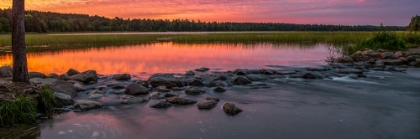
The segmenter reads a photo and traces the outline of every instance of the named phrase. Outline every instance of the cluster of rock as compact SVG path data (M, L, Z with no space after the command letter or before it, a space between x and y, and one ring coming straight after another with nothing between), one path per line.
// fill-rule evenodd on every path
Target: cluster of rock
M372 50L358 51L353 54L350 56L346 55L338 58L336 62L341 63L352 63L360 69L366 69L383 71L386 70L393 70L393 68L397 67L402 68L406 68L409 66L420 67L420 54L416 52L410 52L406 51L406 52L399 51L395 52L391 52L380 49L376 51ZM390 66L391 68L386 69L386 66Z

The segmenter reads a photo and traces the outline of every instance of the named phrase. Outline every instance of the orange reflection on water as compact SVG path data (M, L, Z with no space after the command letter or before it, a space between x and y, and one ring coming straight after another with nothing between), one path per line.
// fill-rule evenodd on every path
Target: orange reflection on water
M180 73L204 66L214 69L232 70L238 68L263 68L267 65L281 65L288 66L293 65L322 64L328 53L325 47L321 45L307 48L276 46L272 44L255 44L251 46L240 44L175 44L171 42L159 43L131 46L97 48L93 48L78 50L66 50L55 52L28 53L28 67L29 71L36 71L46 73L56 73L58 74L65 73L70 67L82 71L92 69L96 70L99 74L111 74L124 73L137 74L145 72L148 73ZM12 59L10 54L0 56L0 64L5 65L12 63Z

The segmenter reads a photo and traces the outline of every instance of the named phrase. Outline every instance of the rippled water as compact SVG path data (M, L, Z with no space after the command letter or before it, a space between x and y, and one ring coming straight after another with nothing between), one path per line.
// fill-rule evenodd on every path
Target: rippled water
M67 112L56 116L52 119L33 127L15 132L10 130L0 131L1 137L10 138L16 137L19 133L28 138L37 138L48 139L53 138L68 139L91 138L100 139L104 138L175 139L225 139L229 138L248 139L262 138L267 139L285 138L290 139L322 138L329 139L402 139L420 139L420 69L409 69L406 73L394 72L366 72L366 78L353 79L348 76L313 80L281 78L267 81L268 88L255 88L244 86L233 86L223 93L215 93L209 89L207 93L197 96L190 96L180 91L176 92L183 97L193 99L201 102L208 96L217 97L221 99L216 108L209 110L199 110L195 105L183 106L176 105L166 109L158 109L150 108L147 103L130 105L121 105L117 94L108 94L100 100L104 103L104 108L82 112ZM29 66L37 71L62 73L70 67L82 70L87 69L97 69L98 73L109 74L124 72L136 74L140 72L154 73L159 72L168 72L183 73L188 70L203 66L209 67L213 70L231 70L237 68L269 68L264 65L280 65L291 68L298 66L315 66L324 64L324 58L330 54L324 45L309 47L278 47L271 44L259 44L254 47L235 46L222 44L186 45L167 43L159 43L151 45L118 47L96 49L38 53L30 54L31 63L41 63ZM245 111L237 115L231 116L226 114L219 108L226 102L232 102ZM52 63L51 59L59 61ZM53 63L62 63L57 65Z

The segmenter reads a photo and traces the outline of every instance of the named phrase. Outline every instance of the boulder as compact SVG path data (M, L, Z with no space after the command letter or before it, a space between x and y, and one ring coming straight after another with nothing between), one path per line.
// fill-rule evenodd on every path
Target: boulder
M52 82L50 86L51 90L55 91L53 92L63 93L69 95L73 97L77 96L77 89L73 86L74 85L70 83L62 80L57 80L53 82Z
M98 80L98 76L95 70L90 70L77 74L70 76L70 79L73 80L79 81L85 83L91 83L93 80L93 82L97 82Z
M0 78L8 77L12 77L13 73L13 71L11 67L9 66L3 66L1 67L0 68Z
M190 70L186 72L185 76L194 76L196 74L191 70Z
M233 76L231 80L233 84L240 85L252 84L252 81L250 80L245 76Z
M228 114L233 115L235 115L241 112L242 112L242 110L234 105L233 103L225 103L223 106L223 111Z
M205 93L205 91L197 88L195 87L191 87L186 90L185 91L186 94L191 95L198 95L204 93Z
M71 69L68 70L66 74L70 76L72 76L80 73L80 72L76 70L71 68Z
M210 68L202 67L201 68L195 69L195 71L204 72L208 71L209 69Z
M121 103L123 104L131 104L142 103L146 102L146 100L140 97L133 97L135 98L130 98L126 99Z
M79 108L81 110L86 110L98 108L100 108L104 105L100 102L88 100L76 100L74 106L75 108Z
M28 72L28 75L30 79L33 78L44 78L47 76L45 74L38 72Z
M215 101L209 100L211 101L201 102L197 104L198 109L211 109L217 106L217 102Z
M149 87L149 85L148 81L142 80L138 80L134 83L139 84L147 88Z
M219 86L215 88L214 91L217 92L225 92L227 90L224 88Z
M162 86L166 86L167 88L178 87L182 87L183 85L181 81L173 76L172 74L153 74L148 80L148 84L152 85L153 87Z
M131 75L129 74L116 74L115 76L114 74L112 78L116 80L121 81L130 80L131 79Z
M70 80L70 76L67 74L63 74L59 76L59 79L64 80Z
M145 87L138 84L133 83L128 85L127 85L125 89L125 93L131 95L142 95L147 94L149 93L147 88L145 88Z
M188 99L176 97L170 97L172 98L167 98L166 101L173 104L184 105L188 105L197 103L196 101Z
M63 93L54 92L54 94L53 94L55 97L56 98L64 105L70 105L74 104L74 101L71 96Z

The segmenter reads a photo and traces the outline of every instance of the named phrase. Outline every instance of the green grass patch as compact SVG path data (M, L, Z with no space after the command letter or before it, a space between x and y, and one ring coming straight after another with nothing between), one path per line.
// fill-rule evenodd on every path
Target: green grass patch
M38 102L38 109L43 112L45 113L49 111L53 110L53 108L58 108L63 106L63 104L54 96L54 92L47 86L46 86L42 88Z
M36 110L37 103L34 99L26 97L25 98L22 94L15 99L15 100L7 102L0 102L0 127L17 125L18 124L31 124L36 122L36 120L37 108Z

